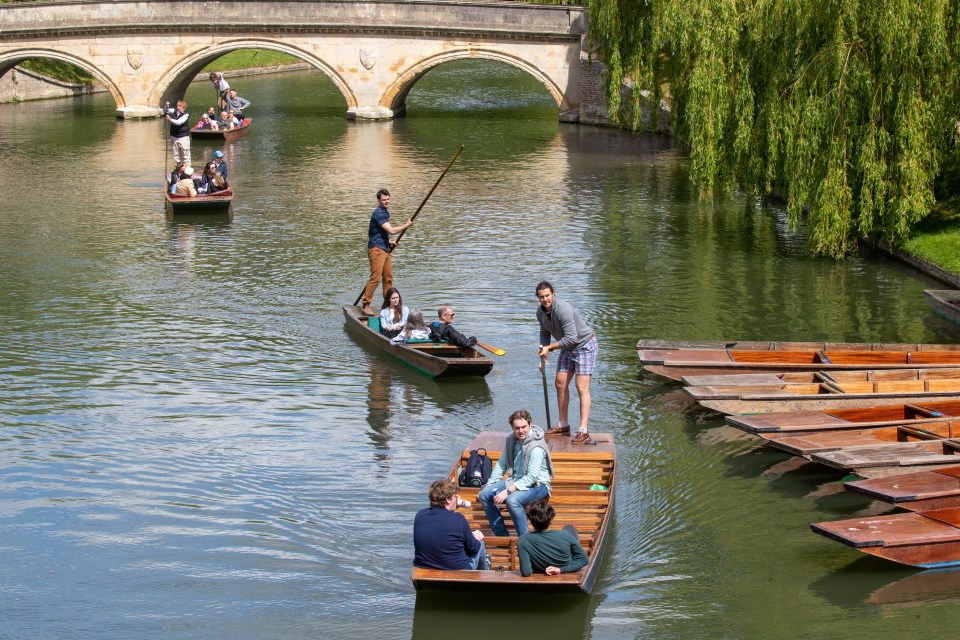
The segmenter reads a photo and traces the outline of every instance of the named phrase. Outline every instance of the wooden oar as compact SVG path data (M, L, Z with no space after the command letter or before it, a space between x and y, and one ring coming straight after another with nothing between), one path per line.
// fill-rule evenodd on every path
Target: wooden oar
M476 341L475 346L479 347L495 355L500 356L505 355L505 350L489 345Z
M409 220L414 220L418 215L432 194L465 147L462 144L451 160L438 178L435 183L414 213ZM406 228L397 237L390 249L389 254L393 252L400 240L407 230ZM364 285L355 301L352 305L357 306L362 298L367 285Z

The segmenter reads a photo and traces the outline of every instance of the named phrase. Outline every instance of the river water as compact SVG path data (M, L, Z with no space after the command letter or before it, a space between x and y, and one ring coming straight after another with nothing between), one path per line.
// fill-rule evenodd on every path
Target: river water
M884 507L841 491L837 474L795 463L684 404L678 390L641 374L634 346L638 338L954 342L960 335L930 314L921 292L937 283L878 255L837 262L807 256L803 229L791 230L778 207L763 208L739 197L716 203L699 202L687 179L687 158L663 139L607 129L559 125L549 96L539 84L502 66L472 61L431 71L409 96L407 117L390 122L348 123L343 100L321 74L308 72L235 79L255 121L251 135L224 148L237 194L231 216L169 217L161 195L167 127L158 121L115 121L108 96L0 106L0 213L0 604L3 638L435 638L530 634L560 638L634 638L905 637L951 633L960 621L960 574L920 572L875 560L809 532L808 523L880 512ZM426 485L446 472L457 453L479 430L505 429L509 412L526 406L544 423L541 379L537 370L534 284L544 278L578 308L599 336L601 355L594 381L593 429L616 434L620 468L612 541L592 597L416 594L409 582L412 516L425 502ZM413 212L461 143L466 148L395 254L396 281L407 304L429 310L453 304L461 330L507 350L485 381L436 382L355 343L344 331L340 305L353 302L366 278L365 235L377 188L390 187L397 221ZM207 83L195 83L186 96L195 115L212 99ZM199 167L215 147L194 142L193 165Z

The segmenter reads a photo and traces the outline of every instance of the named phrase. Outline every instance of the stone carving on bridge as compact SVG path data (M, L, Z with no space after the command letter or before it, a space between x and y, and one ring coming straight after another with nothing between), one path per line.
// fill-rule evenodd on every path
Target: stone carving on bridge
M377 49L368 49L361 48L359 52L361 64L368 70L372 69L376 62L377 58Z
M127 62L134 70L138 70L141 66L144 60L144 52L142 48L127 48Z

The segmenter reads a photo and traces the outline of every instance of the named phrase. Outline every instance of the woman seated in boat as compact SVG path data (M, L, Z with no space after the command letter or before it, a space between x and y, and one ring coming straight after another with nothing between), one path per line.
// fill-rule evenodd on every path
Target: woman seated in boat
M399 334L404 328L408 319L409 311L407 307L402 304L402 299L399 292L396 288L391 287L386 292L380 314L381 333L389 338L393 338Z
M208 114L204 114L201 119L194 128L196 130L218 130L218 126L215 120L212 120Z
M212 161L205 165L204 171L197 182L197 191L199 195L212 194L226 189L226 185L221 175L217 172L216 166Z
M171 194L175 192L176 186L177 184L183 176L183 172L184 166L182 161L176 163L168 178L169 190Z
M546 498L527 504L526 514L535 531L518 538L517 547L521 575L526 577L535 572L550 575L577 571L588 564L588 557L580 544L577 529L569 524L558 530L547 531L555 516L555 511Z
M409 312L407 321L402 331L397 335L390 339L393 344L400 344L412 339L421 340L425 340L429 338L430 334L430 329L426 324L419 309L414 309Z

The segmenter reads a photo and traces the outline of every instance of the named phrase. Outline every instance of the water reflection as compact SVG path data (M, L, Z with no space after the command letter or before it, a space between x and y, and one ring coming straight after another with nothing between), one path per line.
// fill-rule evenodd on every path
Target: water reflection
M810 589L814 594L827 600L832 604L845 608L854 608L869 605L898 608L960 603L960 570L952 569L918 571L872 557L860 557L842 569L829 574L811 584Z
M508 593L484 592L417 592L414 614L412 638L424 640L450 636L451 630L456 629L456 635L465 639L487 640L493 636L514 634L518 630L525 630L524 634L539 638L578 640L590 636L592 618L600 599L577 594ZM486 624L474 624L467 621L486 619ZM536 616L536 622L532 622L531 616L539 612L548 614Z

